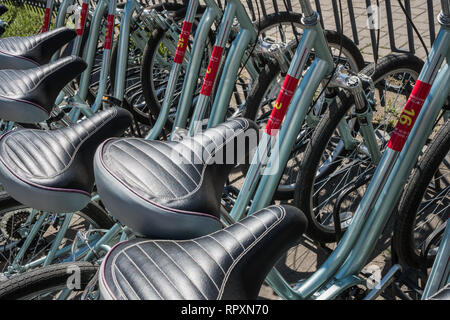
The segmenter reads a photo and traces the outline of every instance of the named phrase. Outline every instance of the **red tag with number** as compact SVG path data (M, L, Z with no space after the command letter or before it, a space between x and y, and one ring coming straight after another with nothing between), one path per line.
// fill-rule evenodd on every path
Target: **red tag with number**
M50 14L50 8L46 8L44 16L44 21L43 23L42 32L47 32L49 30Z
M265 129L266 133L273 136L276 135L281 125L288 108L296 89L298 85L299 80L293 77L288 74L285 79L275 104L268 122Z
M110 14L109 16L108 14L106 25L106 32L105 36L104 49L111 49L112 43L113 34L114 22L114 15Z
M87 15L88 9L88 3L83 3L82 6L80 17L77 27L77 33L80 37L83 33L83 31Z
M388 148L400 152L403 148L410 133L418 116L425 101L431 89L431 85L421 81L417 80L412 92L404 108L390 140L388 144Z
M203 83L203 85L200 93L205 96L210 96L212 91L220 63L223 51L223 48L218 46L214 46L213 50L206 73Z
M190 34L192 29L192 23L185 21L183 24L176 51L174 61L175 63L180 64L182 63L185 55L189 39Z

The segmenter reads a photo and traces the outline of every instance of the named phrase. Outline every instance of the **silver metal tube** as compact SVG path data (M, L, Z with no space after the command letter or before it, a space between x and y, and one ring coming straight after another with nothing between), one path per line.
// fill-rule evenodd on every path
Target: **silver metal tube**
M67 213L65 216L64 221L59 230L56 236L49 252L44 262L43 266L47 266L50 265L55 257L55 253L56 253L60 244L63 239L64 235L65 235L73 216L73 213Z
M242 29L239 33L230 50L223 69L223 76L221 77L212 109L212 116L209 121L208 128L218 125L225 120L227 110L233 93L233 89L238 73L240 64L235 61L240 61L251 39L251 32L246 29Z
M311 5L310 0L300 0L300 4L302 9L302 13L303 13L305 17L309 17L314 15L314 10L313 10Z
M450 0L441 0L442 11L445 16L449 17L450 15Z
M193 93L196 86L197 80L199 73L206 41L211 26L217 16L217 12L213 8L208 7L202 17L199 27L196 32L194 40L194 46L192 49L191 56L186 71L186 77L184 81L180 96L175 120L174 127L185 128L189 111L192 104Z
M124 97L125 84L125 80L127 67L129 41L131 18L136 6L136 0L128 0L125 5L125 9L121 17L120 26L120 33L118 41L118 50L116 67L115 74L114 97L120 101L122 101Z
M83 59L88 65L85 71L82 73L80 83L80 89L78 94L82 101L86 100L89 87L90 78L94 62L96 44L98 43L100 24L103 16L106 10L107 4L107 0L100 0L96 5L92 19L88 38L86 44L85 52L82 53Z
M276 168L284 168L287 164L290 153L300 130L300 126L303 124L308 108L312 104L313 94L318 87L320 83L327 73L329 69L328 62L320 59L316 59L311 67L306 74L296 92L287 112L285 119L285 123L294 123L298 126L288 126L286 130L282 129L279 135L279 148L273 148L269 162L264 172L254 198L249 213L253 213L269 205L274 193L278 186L283 170L276 170Z
M169 76L166 92L167 92L161 109L155 124L149 133L146 137L147 140L152 140L157 139L164 127L167 121L171 106L173 98L173 93L180 71L182 65L175 63L173 67Z

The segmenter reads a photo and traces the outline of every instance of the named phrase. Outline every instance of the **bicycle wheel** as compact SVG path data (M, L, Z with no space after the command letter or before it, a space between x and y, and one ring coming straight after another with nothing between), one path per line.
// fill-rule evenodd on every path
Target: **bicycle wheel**
M8 278L12 273L21 272L23 266L45 256L48 252L57 234L60 230L65 216L62 214L48 214L22 258L14 264L16 258L19 251L22 247L31 229L39 218L43 213L32 209L21 204L9 196L5 191L0 194L0 276ZM69 248L71 245L78 231L85 231L90 228L97 229L108 229L112 227L113 221L110 217L101 207L94 203L89 203L84 209L79 212L74 213L70 221L67 229L59 248ZM55 259L55 262L61 261L70 255L70 249Z
M5 282L0 282L0 300L53 300L60 299L64 294L64 299L76 300L80 298L83 291L87 285L96 274L99 267L87 262L72 262L48 266L29 271L16 276ZM67 297L65 290L71 290Z
M450 214L450 122L448 119L445 124L433 138L431 143L417 164L410 177L399 203L394 228L394 234L392 240L392 249L397 255L402 265L419 269L426 269L431 267L438 249L438 241L432 241L433 232L448 223Z
M297 176L294 203L304 211L309 221L307 233L313 239L327 243L336 241L334 221L334 216L339 214L342 232L346 230L358 205L361 200L376 166L372 160L363 138L360 132L352 101L349 95L340 92L339 96L330 106L319 122L309 142L304 154L301 168ZM412 55L405 54L387 56L381 59L374 70L373 64L366 67L361 73L371 77L375 86L374 99L377 103L372 109L372 123L379 148L382 153L385 148L403 107L406 102L423 65L421 60ZM350 128L352 139L352 146L345 148L339 133L338 126L341 122Z
M284 79L281 73L279 66L275 64L269 64L262 72L253 90L248 98L243 116L256 121L263 128L268 120ZM310 139L315 126L319 120L314 116L307 122L298 138L280 182L280 185L274 197L279 200L287 200L294 198L295 181L307 143ZM348 69L357 72L364 67L364 60L360 52L354 43L345 36L340 36L337 32L325 30L325 36L336 62ZM279 17L275 15L273 24L280 23L289 27L291 18L284 16ZM288 51L293 58L296 47L296 42L289 44ZM342 40L342 54L339 62L337 61L339 54L339 49L341 45ZM307 66L314 60L314 54L312 53ZM323 106L316 109L322 109L319 113L325 110Z

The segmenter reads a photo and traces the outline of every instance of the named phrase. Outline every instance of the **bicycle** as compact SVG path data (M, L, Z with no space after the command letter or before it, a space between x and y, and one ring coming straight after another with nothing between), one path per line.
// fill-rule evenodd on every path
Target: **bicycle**
M442 288L448 281L448 271L445 271L448 258L448 245L449 241L448 220L449 216L447 208L449 199L448 168L450 123L447 118L445 125L434 135L433 140L416 165L408 180L407 186L402 195L397 209L392 241L392 251L395 255L394 261L402 266L405 273L412 269L422 272L426 285L422 292L418 288L413 290L407 298L416 298L427 299Z
M332 299L344 295L348 288L365 284L358 274L363 267L392 211L396 206L410 172L429 136L435 122L449 94L449 79L448 64L442 62L449 57L448 24L450 13L450 2L443 0L439 18L442 28L418 79L394 132L370 182L368 189L355 214L348 228L337 247L323 265L310 277L292 289L273 268L266 279L280 297L295 299ZM262 163L267 163L265 170L247 214L250 215L265 206L270 202L277 187L281 172L278 170L275 175L271 170L274 163L280 162L282 168L297 136L303 118L312 98L306 98L320 82L322 76L331 71L330 65L323 60L322 52L318 52L318 57L295 93L284 90L280 93L279 100L286 107L291 99L296 108L274 110L255 157L258 161L251 166L242 190L249 192L241 192L230 215L238 222L246 210L251 191L257 189L254 185ZM343 87L356 86L361 98L364 93L361 82L354 77L340 74L337 79L338 85ZM285 124L277 134L280 141L280 147L267 156L267 150L271 147L273 129L278 129L286 111ZM382 279L379 287L370 292L367 298L374 299L392 278L399 266L394 266L388 276ZM318 25L313 25L305 33L298 50L301 54L308 49L308 40L312 42L310 30L319 29ZM315 15L308 1L301 1L303 11L306 17L313 19ZM297 83L296 77L288 73L286 84L292 86ZM294 56L290 71L300 69L297 60ZM358 103L358 95L354 91L356 103ZM365 100L359 100L363 106Z
M319 37L322 36L318 41L318 45L319 46L315 47L316 51L316 55L319 57L324 57L328 63L328 70L330 73L333 65L333 59L324 39L323 34L320 28L317 24L317 16L316 19L316 23L312 28L311 25L305 24L312 29L307 28L302 41L304 41L304 39L310 37L309 39L312 43L313 32L316 27L319 32L320 30ZM303 68L307 61L308 54L303 54L304 47L302 46L303 42L301 42L298 51L299 54L295 56L298 58L302 58L300 62L295 63L291 64L291 70L295 70L300 74L296 75L299 77L303 70ZM139 230L139 226L137 226L133 223L127 223L127 218L130 219L131 217L120 216L120 213L115 210L114 214L119 214L120 218L125 222L125 224L130 226ZM105 204L112 206L113 204L112 199L103 193L102 198L106 199ZM315 70L309 70L304 79L308 79L308 72L310 76L310 74ZM305 20L312 17L311 15L306 15ZM327 68L325 68L326 62L322 70L323 74ZM147 143L154 143L152 140ZM201 106L205 104L200 103L200 107ZM320 81L318 81L317 86L319 85ZM108 184L111 186L113 185L110 183ZM320 58L316 58L316 61ZM120 204L116 204L119 206L120 208ZM252 171L249 171L249 175L250 173ZM311 45L311 43L308 44ZM294 59L295 62L295 57ZM313 65L314 67L314 62ZM211 123L211 118L210 121Z
M0 36L6 31L7 23L1 20L0 21ZM2 15L8 11L8 8L4 5L0 5L0 16Z
M419 88L426 75L436 79L434 86L429 85L430 94L423 107L406 144L405 139L395 135L388 149L384 154L369 187L367 194L337 248L321 268L309 279L303 283L295 290L285 283L272 271L269 275L268 281L285 297L307 298L330 281L323 291L314 297L322 299L336 297L348 288L362 283L361 279L356 276L370 253L371 249L390 213L389 207L394 207L389 198L399 197L404 182L420 151L425 143L432 126L448 95L448 65L444 65L438 76L431 67L443 61L438 54L440 50L448 54L448 42L445 37L446 31L444 27L440 33L430 56L416 84ZM261 178L274 183L263 185L265 190L257 192L259 202L254 197L249 213L253 212L266 201L270 201L271 197L262 197L261 193L268 189L268 193L274 192L278 184L277 177L265 175ZM316 58L312 68L307 74L314 79L318 87L320 81L311 76L311 71L320 70L323 76L327 70L327 63L320 63L320 58ZM267 170L271 170L270 165L283 152L283 143L279 152L270 154ZM312 13L309 3L302 2L303 11ZM280 133L280 137L285 137L287 127L283 126ZM286 115L286 120L296 112L289 109ZM300 94L293 95L293 102L296 102L296 95L301 96L306 91L302 90ZM292 134L291 148L297 134ZM411 148L412 142L416 139L419 143ZM389 183L397 179L403 179L403 182ZM380 179L384 190L378 189ZM356 242L359 237L364 237L365 241ZM444 17L449 15L448 9L442 14ZM305 109L310 106L310 102L304 104ZM412 112L406 108L405 116ZM355 81L354 77L342 78ZM248 172L252 173L253 164ZM268 145L260 144L264 149ZM309 29L305 33L308 38ZM366 221L366 214L370 215ZM446 8L443 1L443 10ZM374 292L371 297L377 296ZM269 129L275 128L269 125ZM390 161L393 165L387 165ZM386 197L380 197L381 193ZM383 279L384 283L388 280Z
M124 177L124 172L121 166L126 163L119 157L114 159L113 154L107 156L108 161L101 160L103 156L103 151L110 150L110 148L104 146L109 144L113 145L117 144L118 150L125 148L126 153L136 150L136 145L131 149L127 148L128 139L116 141L107 141L103 146L99 148L96 159L96 168L100 168L96 172L96 178L98 190L101 197L112 214L117 217L126 225L140 233L151 235L156 231L151 232L151 229L162 227L138 222L145 216L145 211L148 210L148 203L142 203L142 197L146 198L146 194L140 196L132 192L131 184L135 187L139 184L139 193L148 192L145 185L135 180L135 179L143 174L133 175L133 180L127 173ZM314 15L309 4L303 1L302 3L305 14L304 22L307 20L309 22L304 24L307 26L303 37L297 50L297 54L294 58L289 71L296 71L295 75L299 77L307 61L308 55L304 51L309 51L307 47L312 47L313 39L317 31L318 39L315 47L316 59L312 66L307 72L302 83L308 83L313 73L314 75L314 84L317 88L322 80L321 77L327 73L331 73L333 66L333 59L326 43L320 26L317 22L317 16ZM145 148L147 144L151 150L157 145L163 147L164 143L148 140L139 140L139 144L143 144L138 148ZM202 214L197 214L195 218L202 220L206 220L205 223L211 228L218 228L220 225L217 220L201 219ZM122 205L126 206L133 202L133 206L139 206L139 210L133 212L134 214L125 215ZM307 92L308 94L315 91L316 88L304 91L301 84L300 89L296 91L301 95ZM255 164L252 164L247 179L251 179L255 168ZM269 139L264 135L262 142L258 145L266 147L268 142L263 139ZM310 101L304 101L303 107L306 109L311 105L312 97ZM145 155L145 159L152 154L147 151L140 153L141 157ZM290 121L286 123L300 125L304 121ZM249 127L249 122L245 121L238 126ZM169 230L172 230L173 226L169 223L163 227ZM175 211L184 210L180 207L183 203L177 203L177 207ZM183 141L179 142L172 142L177 146L183 146ZM241 121L233 120L231 122L234 127ZM163 179L167 179L167 176L159 175L159 180ZM123 198L117 197L119 190L123 190L119 193L123 194ZM188 229L192 224L180 224ZM127 168L132 169L133 167L128 160ZM236 203L233 210L235 210L242 204ZM174 184L176 180L181 179L181 177L174 181L170 180L170 185ZM161 205L156 205L157 210L161 210ZM211 229L205 228L201 232L206 232ZM143 158L138 161L144 164ZM163 197L164 203L169 200ZM221 190L216 196L220 197ZM162 210L169 210L163 206ZM241 192L240 195L245 195L245 192ZM275 188L277 183L272 184ZM195 204L189 203L191 207ZM272 120L279 120L279 117ZM218 178L217 184L221 181ZM233 218L233 211L230 214ZM150 227L150 231L145 229ZM131 144L133 139L128 142ZM134 157L128 157L130 160ZM106 162L108 166L104 167ZM224 175L222 171L221 178ZM245 182L243 189L245 191ZM272 128L273 124L268 127ZM116 180L118 176L120 180ZM275 125L280 125L280 122ZM202 212L200 207L199 212ZM194 207L200 205L196 204ZM254 206L255 202L251 205ZM216 208L215 212L218 213ZM275 108L273 110L279 110ZM139 212L142 214L137 214Z

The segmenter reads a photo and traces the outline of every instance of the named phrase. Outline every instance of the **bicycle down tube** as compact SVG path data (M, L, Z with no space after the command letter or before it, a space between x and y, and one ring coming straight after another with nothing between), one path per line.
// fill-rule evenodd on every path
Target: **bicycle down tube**
M199 0L191 1L188 6L185 20L183 23L182 28L176 50L172 68L169 77L167 84L165 97L157 120L147 137L149 139L156 139L160 134L168 118L171 104L172 104L173 96L174 92L180 73L185 56L186 51L193 24L199 3Z

